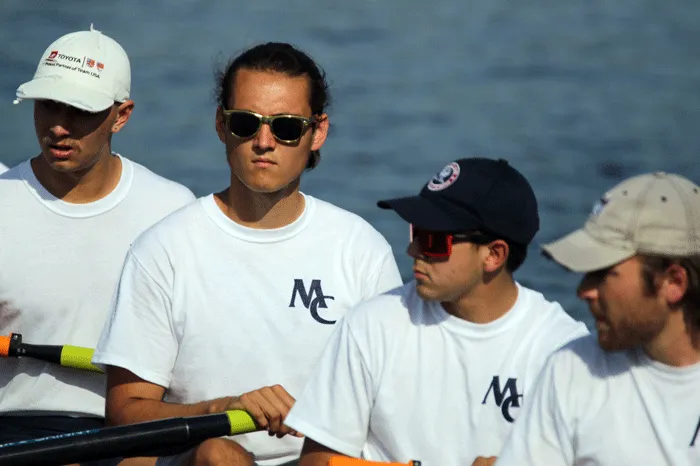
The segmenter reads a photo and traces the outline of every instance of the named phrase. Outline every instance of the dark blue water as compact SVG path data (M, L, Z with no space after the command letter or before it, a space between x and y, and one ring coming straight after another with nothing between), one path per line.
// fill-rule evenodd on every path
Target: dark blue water
M11 105L17 85L31 78L42 52L53 40L66 33L89 28L90 23L122 44L131 57L133 74L132 94L137 106L131 122L115 139L114 149L162 174L190 186L199 196L226 186L228 175L222 147L213 130L213 67L252 44L269 40L289 41L310 53L327 70L335 100L330 114L333 127L319 167L303 178L304 191L362 215L387 237L395 249L404 277L410 276L410 263L405 254L407 226L394 214L374 207L377 199L413 193L447 162L463 156L505 157L529 178L540 200L542 227L535 242L547 242L582 224L596 199L619 180L637 173L660 170L678 172L699 183L700 123L700 3L696 0L653 1L649 0L556 0L509 1L403 0L320 2L315 0L243 2L208 0L94 2L86 0L62 1L4 0L0 1L0 139L4 143L0 160L12 165L37 153L30 104ZM544 260L535 246L516 278L559 302L576 317L589 322L586 308L573 296L578 277Z

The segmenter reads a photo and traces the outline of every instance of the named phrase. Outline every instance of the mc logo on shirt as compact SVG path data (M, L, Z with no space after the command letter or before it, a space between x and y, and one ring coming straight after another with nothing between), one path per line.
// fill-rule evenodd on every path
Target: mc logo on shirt
M494 376L482 402L482 404L486 404L490 394L493 392L493 397L496 405L501 408L501 412L506 421L511 423L515 421L510 412L511 407L520 408L520 403L519 399L523 397L523 395L517 393L517 378L508 378L502 389L501 388L499 376Z
M295 307L297 294L305 307L310 310L311 316L318 322L324 324L334 324L336 321L327 320L321 317L318 312L318 308L327 309L326 299L334 300L333 296L324 295L321 285L321 280L317 279L312 279L308 292L302 279L295 279L290 303L288 307Z

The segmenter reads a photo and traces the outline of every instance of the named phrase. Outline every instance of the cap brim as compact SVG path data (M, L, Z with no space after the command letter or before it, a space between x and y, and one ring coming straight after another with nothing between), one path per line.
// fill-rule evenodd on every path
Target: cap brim
M421 196L413 196L379 201L377 203L378 207L393 210L405 221L423 229L435 231L449 231L456 232L482 228L484 223L474 215L446 203L439 203Z
M556 241L543 245L542 248L546 256L563 266L572 271L586 273L607 268L623 261L635 255L636 251L619 247L615 247L597 240L584 230L580 229Z
M23 84L17 89L17 97L19 100L26 99L45 99L60 102L88 112L97 113L105 110L114 104L114 100L107 96L92 89L72 83L67 82L63 79L59 77L41 77Z

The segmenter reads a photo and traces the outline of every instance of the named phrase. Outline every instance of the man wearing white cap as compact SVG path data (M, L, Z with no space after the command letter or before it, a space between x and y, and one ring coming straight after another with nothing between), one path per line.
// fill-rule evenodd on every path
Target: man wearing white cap
M496 465L696 465L700 464L700 286L700 187L684 178L673 174L654 173L634 177L623 182L604 195L596 205L584 228L544 247L546 255L570 270L586 273L578 289L578 296L587 302L596 321L597 337L576 340L553 355L545 366L537 386Z
M161 218L193 200L193 194L185 187L156 175L144 167L111 151L112 135L120 131L129 120L134 104L130 97L130 64L126 53L116 41L92 29L63 36L51 44L42 56L33 79L18 88L16 103L24 99L34 99L34 119L40 154L19 164L0 178L0 219L10 219L0 227L0 334L21 333L27 343L94 347L100 334L127 250L135 237ZM103 426L105 379L103 375L66 369L27 358L0 360L0 443Z

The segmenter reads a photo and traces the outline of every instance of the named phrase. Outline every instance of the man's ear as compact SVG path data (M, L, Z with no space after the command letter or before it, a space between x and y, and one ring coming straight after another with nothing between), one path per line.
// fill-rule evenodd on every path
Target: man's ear
M666 270L662 285L661 290L667 302L672 306L679 304L684 297L688 289L689 284L688 275L686 269L679 264L673 264Z
M128 121L132 113L134 107L134 103L132 100L128 100L118 105L117 110L117 115L111 129L111 133L116 133L120 131L125 125Z
M488 248L488 253L484 260L484 272L489 273L497 272L501 268L505 266L510 252L509 247L506 241L499 239L484 246L484 247Z
M311 151L317 151L321 149L327 138L329 127L329 120L328 115L325 113L317 117L317 121L314 126L313 133L313 139L311 149Z

